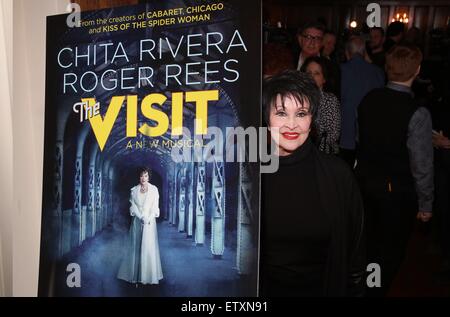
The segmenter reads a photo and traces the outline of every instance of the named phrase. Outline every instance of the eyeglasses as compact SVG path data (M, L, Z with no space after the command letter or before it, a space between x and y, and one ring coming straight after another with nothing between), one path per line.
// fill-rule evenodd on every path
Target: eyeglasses
M320 42L324 39L323 38L322 36L312 36L308 34L302 34L301 36L307 40L307 41Z

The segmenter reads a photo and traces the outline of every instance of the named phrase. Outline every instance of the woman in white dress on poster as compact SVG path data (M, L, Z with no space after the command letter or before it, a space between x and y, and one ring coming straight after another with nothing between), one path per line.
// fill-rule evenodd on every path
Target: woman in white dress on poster
M147 168L143 168L139 170L140 179L140 183L131 189L130 198L130 214L132 218L129 234L128 245L125 257L122 261L117 278L135 284L159 284L159 281L163 279L160 257L156 220L159 216L159 193L157 187L149 183L152 171Z

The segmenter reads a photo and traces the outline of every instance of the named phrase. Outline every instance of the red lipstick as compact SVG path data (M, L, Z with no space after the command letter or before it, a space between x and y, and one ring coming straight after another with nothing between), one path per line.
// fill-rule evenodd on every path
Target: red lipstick
M285 139L290 140L294 140L298 139L300 135L299 133L289 132L284 132L286 133L282 133L282 135Z

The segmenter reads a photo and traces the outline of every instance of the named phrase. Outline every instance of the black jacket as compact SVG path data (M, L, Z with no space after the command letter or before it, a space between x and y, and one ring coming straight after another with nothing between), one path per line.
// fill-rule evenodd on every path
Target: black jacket
M322 280L324 284L323 295L330 297L355 296L362 296L365 288L364 281L366 267L365 252L365 244L363 232L364 217L362 199L353 173L345 162L334 156L323 153L313 146L310 137L301 148L290 156L284 159L284 163L288 160L294 162L303 154L308 152L308 160L304 156L300 164L307 164L307 168L313 172L306 176L314 179L305 181L318 189L318 194L313 201L303 201L302 204L319 204L320 209L326 213L328 218L326 221L330 221L330 241L325 256L325 273ZM270 208L267 200L274 199L270 191L266 192L270 186L267 182L271 181L269 175L263 178L265 193L263 197L263 208ZM265 241L268 237L264 235L262 241L263 253L267 252ZM264 283L263 292L269 294L273 291ZM300 198L286 204L297 204L301 199L307 200L308 196ZM262 277L263 283L268 277L266 271ZM273 265L263 262L262 267ZM288 186L290 180L286 180ZM264 213L270 212L264 209ZM306 152L301 152L307 148Z
M353 173L345 162L334 156L325 154L314 148L313 152L316 172L322 207L333 215L331 244L327 263L325 292L326 296L363 296L365 287L366 260L365 255L364 221L363 205L358 185Z

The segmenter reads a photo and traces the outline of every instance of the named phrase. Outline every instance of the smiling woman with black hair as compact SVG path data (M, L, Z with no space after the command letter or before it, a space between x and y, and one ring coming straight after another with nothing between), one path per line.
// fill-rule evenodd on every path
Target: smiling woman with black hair
M280 159L280 167L276 173L263 175L263 190L261 272L261 295L269 297L286 296L351 296L362 295L364 284L365 260L363 254L363 209L358 187L352 173L345 163L336 157L319 152L311 141L311 133L314 129L320 98L320 92L315 83L309 75L295 71L287 71L277 76L271 77L264 82L263 104L268 125Z

